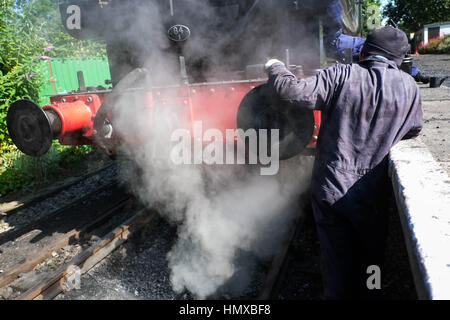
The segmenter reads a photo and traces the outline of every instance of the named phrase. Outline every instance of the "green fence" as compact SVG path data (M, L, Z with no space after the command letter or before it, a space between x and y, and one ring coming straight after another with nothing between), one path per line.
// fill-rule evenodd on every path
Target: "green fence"
M41 106L50 103L49 95L64 93L76 90L78 90L78 84L77 71L83 71L86 88L87 86L102 86L107 88L111 85L105 85L105 80L111 79L108 62L107 59L97 58L90 58L86 59L76 58L69 58L65 59L61 58L54 58L49 61L42 61L43 65L42 67L46 81L41 93L41 99L39 102Z

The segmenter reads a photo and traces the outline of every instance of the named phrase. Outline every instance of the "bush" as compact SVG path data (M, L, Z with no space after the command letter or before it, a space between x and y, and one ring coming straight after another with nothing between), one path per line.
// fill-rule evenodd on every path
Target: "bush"
M0 161L0 196L4 195L10 192L14 192L37 184L41 184L47 182L55 177L75 163L83 159L85 155L89 154L94 150L94 146L63 146L55 141L49 151L44 156L36 158L28 156L19 151L15 146L8 147L8 152L4 154Z
M50 57L93 56L104 56L106 53L104 44L88 41L76 41L65 31L61 23L57 2L52 0L0 0L0 139L0 159L12 144L7 130L6 119L7 111L11 103L20 99L28 99L36 102L40 100L39 96L43 83L44 65L36 62L41 59L50 59ZM47 51L51 47L53 51Z
M40 92L42 87L45 64L36 63L40 60L47 60L55 57L104 56L106 52L104 44L91 41L78 41L73 39L64 29L61 23L57 2L53 0L0 0L0 196L38 184L44 183L54 178L75 163L81 160L95 148L91 146L61 146L58 142L54 142L48 153L41 157L37 158L30 157L20 152L12 143L7 128L6 119L9 106L15 101L22 99L28 99L36 102L40 100Z
M450 54L450 36L446 36L443 41L438 45L438 50L441 54L442 53Z
M43 40L36 34L25 32L25 28L33 29L20 21L20 17L14 5L14 0L2 0L0 3L0 107L0 155L7 151L12 142L7 131L6 120L7 111L11 103L20 99L27 99L38 101L42 80L39 74L40 68L39 64L34 63L33 59L39 56L43 49Z
M450 53L450 36L446 36L444 37L443 37L432 39L426 44L421 43L416 51L420 54L439 54Z

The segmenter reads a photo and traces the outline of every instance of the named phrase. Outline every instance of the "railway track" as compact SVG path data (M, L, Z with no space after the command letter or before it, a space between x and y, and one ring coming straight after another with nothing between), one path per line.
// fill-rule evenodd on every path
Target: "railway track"
M126 207L133 203L133 199L124 199L122 204L118 203L110 206L84 227L69 231L65 236L41 249L39 255L41 261L45 261L56 249L69 243L83 242L83 235L90 235L94 233L98 236L95 240L85 244L75 255L39 277L25 288L22 286L20 292L10 298L17 299L84 299L101 299L111 297L126 299L139 297L142 289L143 294L140 298L160 299L155 295L147 291L159 286L170 286L170 282L162 279L168 274L153 267L166 268L165 256L176 233L172 227L165 227L165 223L154 210ZM266 272L261 276L262 284L255 288L251 296L240 298L261 300L274 299L320 299L322 289L318 257L317 237L314 232L314 223L310 212L303 209L291 226L284 241L268 267L264 267ZM17 264L14 272L6 285L1 285L15 287L14 281L19 280L18 276L26 269L34 269L38 262L30 255L28 260ZM67 292L75 276L83 276L95 266L100 266L83 278L82 291ZM182 293L172 296L176 299L192 299L191 295ZM113 216L121 216L106 227L105 222ZM144 264L129 275L129 268L137 264ZM163 249L151 249L166 242L170 243ZM148 274L141 277L137 275L142 270ZM136 241L128 241L134 234ZM119 295L115 295L114 290L118 290ZM135 297L132 292L140 292ZM116 194L110 198L117 198ZM129 281L134 277L133 283ZM0 276L4 277L5 271ZM102 228L102 231L94 231ZM146 281L145 285L140 281ZM230 299L225 296L221 298Z
M143 262L141 258L136 258L139 252L147 250L148 244L140 240L123 248L127 253L125 258L127 262L117 264L117 257L122 255L119 249L115 251L116 259L110 254L121 246L134 234L139 234L139 238L147 239L148 235L142 237L141 233L150 233L154 235L153 243L168 241L160 238L165 238L169 235L174 237L176 233L163 231L168 227L164 227L165 223L156 212L142 209L119 226L101 238L97 242L80 253L70 261L61 266L50 275L20 295L16 299L52 299L64 292L62 299L104 299L108 297L114 297L114 290L118 289L122 292L123 287L117 287L121 283L128 283L127 276L123 273L136 262L148 264L148 260ZM259 293L251 295L257 299L273 299L280 284L284 279L286 266L290 253L293 241L299 231L303 228L304 217L301 213L292 224L286 238L277 254L273 258L265 275L263 284L259 289ZM96 270L87 277L83 277L81 291L66 292L67 283L74 277L74 270L78 271L78 276L82 276L103 260L107 260L105 265ZM175 299L189 299L194 298L189 294L180 293L174 296ZM150 274L162 272L153 269L154 265L150 263L144 267ZM162 257L153 256L152 260L165 261L166 251L159 251ZM158 287L162 282L153 282L149 279L150 286ZM110 275L111 270L107 271L111 267L115 270L123 270L116 274ZM157 227L148 223L149 219L155 221ZM118 299L128 299L125 294ZM105 283L105 278L114 277ZM91 292L92 287L100 286ZM104 293L97 295L98 290ZM113 289L110 293L104 292ZM139 287L141 283L134 284ZM147 231L141 231L142 227ZM157 229L157 233L153 232Z
M36 300L51 299L63 291L67 289L67 283L74 276L74 272L78 272L78 276L80 276L88 271L94 266L122 244L134 233L141 228L155 216L155 211L147 209L141 209L132 216L104 236L95 243L76 256L70 261L59 268L48 276L42 281L38 283L16 298L19 300Z
M68 210L73 207L80 206L84 203L96 197L101 193L105 191L114 189L114 188L119 186L119 182L116 181L100 187L83 196L68 203L62 207L53 210L36 220L22 227L17 227L9 231L4 232L0 234L0 245L13 240L20 237L24 234L33 230L38 226L43 224L51 219L63 214Z
M129 208L135 206L133 199L117 181L101 187L88 194L49 214L25 227L0 234L0 291L5 299L5 289L7 298L24 292L31 285L44 277L46 272L40 275L36 275L36 267L55 256L65 248L77 245L81 247L94 239L106 233L111 226L117 224L117 220L122 221L130 216L133 212ZM26 284L16 285L20 281ZM103 191L106 195L100 196Z
M294 218L278 251L273 257L271 261L270 266L266 273L263 283L256 298L258 300L279 299L279 291L289 276L287 271L291 262L295 259L295 251L298 249L299 241L305 241L305 235L311 233L309 229L314 228L312 221L312 213L307 205L302 205L297 214ZM302 264L313 265L316 261L316 257L314 252L309 252L309 254L303 256ZM320 279L320 270L312 270L308 268L297 269L297 273L314 273L315 277ZM309 238L306 242L300 245L307 245L309 250L313 245ZM302 204L307 203L307 195L302 195Z
M1 216L7 216L9 217L17 213L19 209L24 209L37 202L41 201L77 184L84 180L102 172L112 167L116 163L108 163L108 164L92 170L78 177L74 177L55 184L50 187L42 189L35 193L30 194L26 196L20 200L16 200L6 201L0 204L0 212Z

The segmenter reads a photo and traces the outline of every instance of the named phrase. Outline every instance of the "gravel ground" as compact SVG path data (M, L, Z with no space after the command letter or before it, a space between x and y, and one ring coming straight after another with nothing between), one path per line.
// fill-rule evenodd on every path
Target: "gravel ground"
M423 101L422 106L424 112L423 121L423 128L419 138L421 140L426 144L433 156L447 172L450 177L450 100L443 100L441 101ZM450 97L450 91L449 93L449 99Z
M52 256L39 264L32 271L20 274L17 280L16 280L0 290L0 300L10 300L14 299L40 281L46 276L46 274L55 270L61 265L69 261L82 251L82 246L78 244L74 245L68 245L52 253Z
M81 199L104 186L108 186L118 181L118 165L113 165L43 200L12 211L1 217L0 224L0 274L26 257L29 252L36 252L42 247L51 242L53 238L79 227L86 219L85 211L100 203L103 198L109 197L112 191L108 188L84 199L79 205L83 206L81 210L73 207L69 215L64 211L46 221L47 217L77 200ZM82 245L88 245L90 240L83 237L82 242L72 244L52 253L52 256L35 267L32 271L20 274L18 279L9 286L0 290L0 299L12 299L29 288L47 273L54 270L59 266L67 262L82 250ZM85 173L85 167L92 167L92 163L85 163L77 173L81 174ZM122 214L112 219L111 223L117 224L116 218L128 216ZM95 230L100 236L106 231ZM98 207L95 212L102 212ZM93 236L98 238L98 234L91 234ZM91 214L93 220L96 214ZM23 249L18 253L18 247ZM76 171L72 170L75 176Z
M419 84L422 98L422 105L424 113L423 122L423 129L419 137L428 147L435 158L447 172L450 176L450 77L438 88L430 88L428 84ZM425 76L450 76L450 54L444 55L427 55L414 57L414 62Z
M440 54L438 55L417 55L413 56L413 64L417 66L422 74L426 76L430 76L441 77L450 76L450 54ZM450 88L450 77L442 85Z
M81 277L81 288L63 293L57 296L55 300L129 300L190 300L195 298L187 291L179 293L173 291L170 280L170 272L166 258L176 239L177 233L176 226L171 225L161 218L157 218L153 223L149 225L106 258ZM239 296L231 296L225 287L208 299L252 299L257 297L262 284L267 265L255 266L254 276L251 285ZM248 260L248 256L243 254L239 258ZM232 278L230 282L236 280Z
M128 241L109 256L81 277L81 289L69 291L57 296L55 300L78 300L93 299L97 300L132 299L161 299L170 300L191 298L188 293L176 294L171 288L166 257L176 237L176 228L159 219L154 224L147 226L143 232Z
M82 181L72 186L65 190L63 190L44 200L32 205L28 206L23 209L19 209L12 214L9 214L3 217L0 221L0 236L6 232L19 229L40 219L60 208L62 208L75 200L80 199L91 192L103 186L105 186L117 180L117 166L112 166L101 172Z
M119 189L115 188L114 191L109 190L98 194L98 197L91 199L89 203L85 203L82 209L75 207L65 213L61 219L55 218L40 225L32 226L36 229L22 235L14 241L10 241L0 245L0 250L2 254L0 257L0 269L6 270L39 253L40 248L44 248L62 235L70 230L84 230L83 226L90 221L97 218L104 210L105 206L124 197L123 189ZM48 273L54 271L60 266L68 262L82 251L92 245L102 237L131 216L137 210L135 201L126 205L111 218L99 227L87 233L81 233L80 237L72 240L69 245L62 248L51 253L51 256L40 263L32 270L28 272L24 272L19 275L18 279L10 283L7 287L0 290L0 299L13 299L30 288L35 284L48 276Z
M176 227L167 224L163 219L159 219L152 224L148 226L140 233L115 251L107 258L98 264L81 278L81 289L69 291L59 295L56 300L108 300L115 299L124 300L128 299L137 300L145 299L156 300L189 300L194 298L187 292L177 293L172 290L169 270L166 257L172 246L176 237ZM322 288L322 281L320 273L319 244L310 206L305 208L306 222L294 239L284 271L284 280L277 284L277 294L272 298L286 300L321 300ZM416 295L400 225L394 203L392 203L390 215L391 219L387 251L386 264L383 268L382 281L383 299L417 299ZM210 299L253 299L257 297L268 265L263 263L255 271L252 285L240 296L230 296L225 289Z

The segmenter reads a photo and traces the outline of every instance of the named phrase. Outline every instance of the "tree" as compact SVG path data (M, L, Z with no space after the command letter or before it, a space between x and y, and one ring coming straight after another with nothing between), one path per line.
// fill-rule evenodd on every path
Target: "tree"
M102 57L106 56L106 45L102 42L86 40L78 40L69 35L64 28L62 23L57 1L53 0L18 0L17 3L21 9L22 17L21 16L22 24L30 28L28 31L36 33L40 35L46 41L48 46L53 46L56 48L50 52L48 56L62 58L87 57Z
M413 1L409 0L390 0L383 12L386 17L390 18L400 25L398 26L407 33L415 32L422 28L426 24L448 21L450 18L450 0L417 0Z

